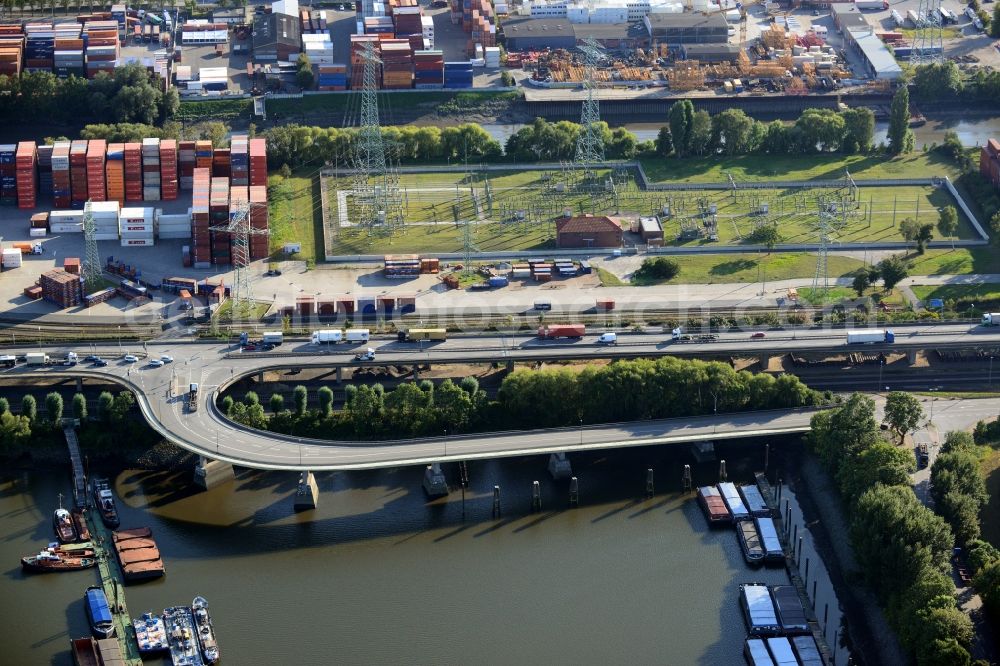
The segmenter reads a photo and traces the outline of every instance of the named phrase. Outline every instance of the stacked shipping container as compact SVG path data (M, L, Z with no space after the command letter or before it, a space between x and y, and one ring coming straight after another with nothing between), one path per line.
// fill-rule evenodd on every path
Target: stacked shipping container
M212 177L210 183L209 222L212 227L224 227L228 225L230 213L229 208L229 180L225 177ZM212 231L211 236L211 251L212 263L219 264L231 264L231 244L230 235L226 232Z
M176 200L178 195L178 153L176 140L170 139L165 139L160 142L159 150L160 162L161 200L169 201Z
M262 231L269 228L268 218L267 189L265 185L254 185L249 187L250 217L250 229ZM250 242L250 253L251 259L261 259L267 257L269 253L269 247L268 236L261 234L251 235Z
M51 159L52 188L54 207L59 208L68 208L71 204L71 182L70 157L71 141L59 141L54 144Z
M141 145L142 163L142 201L155 201L160 200L160 140L156 138L144 138Z
M193 186L193 174L196 162L196 142L192 141L179 141L178 161L179 183L179 188L183 190L191 190Z
M33 209L37 202L37 150L35 141L22 141L17 146L15 161L16 173L16 186L17 204L20 209Z
M249 186L267 186L267 169L266 140L261 138L254 138L249 141Z
M17 201L16 162L17 144L5 144L0 146L0 204L7 204L14 205Z
M74 204L83 204L88 198L86 166L87 168L87 154L88 142L85 140L75 140L71 142L69 159L70 165L70 171L71 199Z
M414 53L414 87L418 89L427 89L442 88L444 83L443 72L443 51L437 50L421 50Z
M380 55L382 62L382 88L387 89L405 89L412 88L413 76L413 50L407 39L380 40Z
M87 197L92 201L104 201L108 199L107 195L105 169L105 161L107 153L107 142L103 140L91 140L88 144L86 153L87 175Z
M24 55L25 39L20 25L0 25L0 74L11 76L18 76L21 72L24 62Z
M143 172L142 143L124 143L124 164L125 198L127 202L143 201Z
M195 268L208 268L211 263L211 236L209 218L209 213L211 186L211 172L209 168L195 168L192 177L193 188L192 195L192 230L190 258Z
M230 178L232 186L249 186L249 138L245 135L233 135L230 144Z
M125 204L125 187L124 164L125 143L113 143L108 146L106 169L107 199L110 201L116 201L121 204Z

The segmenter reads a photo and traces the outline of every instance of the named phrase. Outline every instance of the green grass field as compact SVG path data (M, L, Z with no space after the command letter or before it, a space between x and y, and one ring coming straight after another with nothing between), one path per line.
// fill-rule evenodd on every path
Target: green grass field
M320 202L318 178L303 172L295 172L289 179L273 173L268 179L270 242L271 255L273 259L287 258L281 251L282 246L288 242L300 243L302 248L299 258L312 262L325 260L325 256L321 251L322 247L318 240L322 238L322 209Z
M914 294L926 304L927 300L934 298L942 299L947 303L951 300L958 311L969 309L973 304L978 311L990 311L1000 309L1000 284L981 284L979 285L946 285L938 286L918 285L912 287Z
M721 190L643 191L631 179L618 180L617 197L603 189L612 172L603 170L597 174L601 186L595 195L558 187L562 175L553 170L488 173L401 173L399 180L403 202L404 229L390 236L368 233L341 224L339 207L344 200L336 194L352 189L348 178L323 180L328 193L327 254L346 254L390 252L460 252L464 237L459 222L473 220L475 244L483 251L551 248L554 219L567 211L627 217L656 214L667 207L673 215L664 221L665 244L676 246L712 245L707 237L679 239L683 226L704 228L705 212L716 207L716 231L719 245L750 243L754 227L761 221L777 223L784 244L817 242L818 193L841 198L846 192L832 189L779 188L736 192ZM938 209L954 202L946 190L932 187L863 187L845 215L839 216L832 234L833 243L903 241L898 224L907 217L923 222L937 223ZM957 237L963 239L976 237L963 215ZM767 203L768 214L758 214ZM922 168L929 168L926 159L921 159Z
M914 275L985 274L993 274L1000 273L1000 252L991 247L948 250L928 250L923 256L919 256L913 259L910 273Z
M647 158L641 160L647 177L653 182L725 182L729 172L738 180L764 181L773 180L813 180L842 178L846 168L855 179L905 178L923 178L935 176L948 176L954 180L960 174L953 163L933 153L927 154L919 152L891 159L882 155L853 155L823 154L791 156L752 155L735 157L675 158Z
M757 282L764 278L768 281L802 278L810 278L815 274L816 258L814 254L800 253L748 254L744 255L722 254L705 254L670 256L682 269L677 277L667 282L649 281L632 282L636 287L654 284L717 284L724 283ZM828 269L831 277L846 276L863 265L862 261L838 256L828 256ZM606 278L603 273L599 273L605 286L620 286L613 283L617 278L612 274Z

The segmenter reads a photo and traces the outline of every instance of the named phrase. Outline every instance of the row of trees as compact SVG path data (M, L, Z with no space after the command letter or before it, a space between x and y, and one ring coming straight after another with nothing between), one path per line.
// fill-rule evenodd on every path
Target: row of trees
M611 159L630 159L640 156L686 156L761 154L783 155L824 152L863 153L871 151L874 134L874 114L864 107L837 112L827 109L808 109L791 125L778 121L763 123L748 116L740 109L728 109L713 116L704 111L695 111L691 102L686 100L672 105L668 118L669 123L661 129L655 142L639 142L636 136L624 128L611 128L603 121L600 127L606 158ZM472 123L448 128L400 126L382 128L384 138L402 163L452 161L508 160L524 162L568 160L574 158L581 125L570 121L549 122L543 118L537 119L510 136L503 147L481 127ZM357 130L352 128L326 128L293 125L270 128L263 133L269 140L268 156L272 167L333 163L348 164Z
M380 385L347 385L343 411L333 411L333 392L326 386L318 391L319 410L308 410L308 392L301 385L293 391L294 409L285 409L283 395L270 396L270 419L256 394L248 394L241 403L225 397L219 407L233 419L250 426L293 434L337 438L393 438L488 430L556 427L697 415L709 413L820 405L823 396L804 385L793 375L774 376L734 370L729 364L666 357L654 360L619 361L606 366L582 369L518 370L504 378L495 401L489 399L474 377L466 377L456 384L449 380L436 384L427 380L417 383L405 383L388 392Z
M761 153L774 155L805 154L820 152L866 153L872 149L875 121L873 112L866 108L847 109L839 112L828 109L806 109L792 125L777 120L766 124L756 120L739 109L727 109L713 116L702 110L696 112L690 99L673 103L668 114L668 126L661 129L656 142L656 153L662 156L674 154L680 157L709 155L721 153L728 156Z
M403 163L426 162L465 161L478 162L485 159L499 159L502 155L502 146L479 125L469 123L453 127L440 128L436 127L394 126L383 129L383 135L394 154ZM352 128L316 127L291 124L269 128L262 133L268 139L268 158L271 168L277 168L286 164L292 167L329 164L350 165L353 142L359 130Z
M851 541L865 580L876 591L903 646L914 655L918 664L941 666L971 663L968 649L974 633L970 618L957 607L949 563L955 539L947 522L922 504L911 489L909 475L915 464L913 453L883 439L876 417L873 399L856 393L840 407L814 416L809 443L836 481L850 517ZM886 418L895 434L902 439L923 417L919 403L908 394L892 393L887 399Z
M0 450L7 452L16 451L26 445L35 437L48 435L59 431L61 421L65 414L64 399L60 393L50 392L44 398L44 417L39 415L39 404L34 395L26 394L21 400L18 413L14 414L7 398L0 398ZM84 432L93 435L89 440L98 439L109 445L121 440L120 427L127 425L145 428L145 424L128 417L135 403L132 392L124 391L116 395L106 392L99 394L96 421L101 427L87 428L89 417L86 395L79 393L74 394L70 406L70 413L73 418L80 420ZM107 426L114 426L111 431Z
M111 76L103 72L91 79L72 76L62 79L49 72L26 72L19 76L0 75L0 118L8 122L78 122L82 119L92 119L99 122L115 122L151 124L168 120L177 113L180 103L178 92L172 88L165 93L157 86L154 77L141 64L133 63L115 69Z

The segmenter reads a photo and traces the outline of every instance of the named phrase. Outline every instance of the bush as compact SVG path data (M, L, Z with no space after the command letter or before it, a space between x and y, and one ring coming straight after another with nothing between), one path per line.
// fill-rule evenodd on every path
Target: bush
M680 272L680 265L675 261L666 257L658 257L654 258L647 258L633 276L633 281L643 282L646 281L668 281L677 276Z

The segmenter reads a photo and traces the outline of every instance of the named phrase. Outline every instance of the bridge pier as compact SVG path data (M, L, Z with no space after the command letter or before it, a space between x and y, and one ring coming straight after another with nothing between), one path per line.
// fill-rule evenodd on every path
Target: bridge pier
M770 362L772 355L768 353L761 353L758 360L761 371L767 371L769 367Z
M419 365L414 364L412 373L413 377L413 381L418 382L420 381L420 374Z
M548 471L554 480L566 479L572 477L572 467L570 462L566 457L564 452L549 454Z
M908 365L912 366L916 364L917 360L918 350L908 350L907 355Z
M343 381L343 367L337 367L336 370L336 383L340 385Z
M319 489L314 474L310 471L305 471L300 474L299 481L294 503L294 511L311 510L317 508Z
M194 472L194 483L207 490L212 488L220 484L234 479L234 473L232 464L221 461L215 460L202 456Z
M439 463L435 463L426 466L422 486L429 499L434 499L446 496L450 493L447 483L446 478Z
M77 377L76 380L76 390L79 394L83 392L83 381L82 377Z

